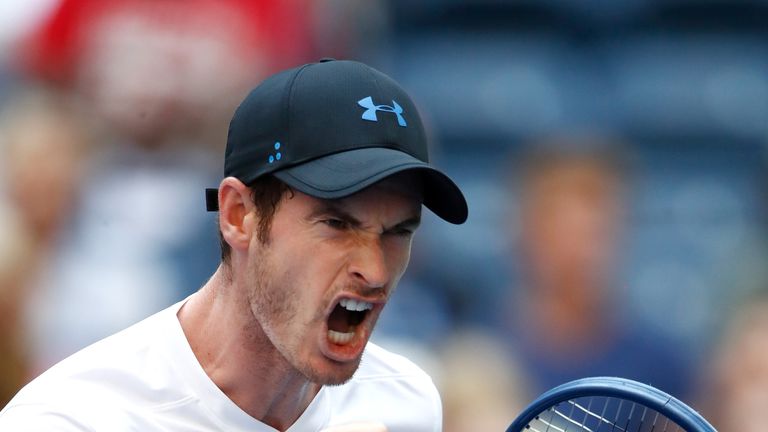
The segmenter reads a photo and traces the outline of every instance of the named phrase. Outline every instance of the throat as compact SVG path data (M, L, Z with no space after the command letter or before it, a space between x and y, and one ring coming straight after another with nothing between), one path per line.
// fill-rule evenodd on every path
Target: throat
M234 320L226 318L241 313L237 306L216 295L209 284L194 295L181 308L177 314L183 332L198 362L207 376L232 402L249 415L279 430L286 430L300 417L321 389L321 385L311 381L305 375L291 366L284 357L271 343L260 327L231 325ZM251 367L255 364L269 366L262 368ZM218 271L214 278L221 277Z
M298 398L281 398L275 401L264 414L257 418L262 422L278 430L283 431L289 429L299 418L309 406L315 397L320 392L321 385L316 383L309 382L302 385L297 393ZM291 394L291 392L283 392L283 394Z

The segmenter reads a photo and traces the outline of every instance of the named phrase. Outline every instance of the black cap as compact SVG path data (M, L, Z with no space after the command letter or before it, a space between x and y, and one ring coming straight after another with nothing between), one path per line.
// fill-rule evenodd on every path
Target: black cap
M456 184L447 176L429 164L425 132L419 115L411 99L395 81L377 70L359 62L324 59L319 62L284 71L268 78L250 92L235 112L230 124L225 155L225 176L234 176L248 185L259 177L270 173L293 188L314 197L328 199L339 198L352 194L393 174L407 170L417 170L422 173L424 185L424 205L446 221L459 225L467 219L468 211L466 200ZM218 210L215 190L207 190L208 210Z

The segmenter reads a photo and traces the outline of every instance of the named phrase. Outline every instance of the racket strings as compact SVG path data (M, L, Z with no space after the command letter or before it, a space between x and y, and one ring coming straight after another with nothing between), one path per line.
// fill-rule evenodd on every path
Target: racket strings
M684 431L678 425L665 416L650 408L627 400L608 397L587 397L563 402L551 408L538 416L525 427L532 432L669 432Z

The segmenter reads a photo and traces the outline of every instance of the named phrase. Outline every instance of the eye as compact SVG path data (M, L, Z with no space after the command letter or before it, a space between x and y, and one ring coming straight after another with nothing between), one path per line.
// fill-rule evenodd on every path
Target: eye
M414 230L407 228L402 227L404 228L395 228L387 232L387 234L388 234L401 237L409 237L413 235L414 234Z
M350 224L346 221L340 219L330 218L331 219L326 219L322 221L324 224L334 229L339 230L343 230L348 228Z

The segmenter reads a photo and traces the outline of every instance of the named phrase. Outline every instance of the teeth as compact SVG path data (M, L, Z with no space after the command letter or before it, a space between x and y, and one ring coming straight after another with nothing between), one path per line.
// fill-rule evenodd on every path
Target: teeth
M373 308L373 304L367 302L361 301L357 301L353 299L341 299L340 304L342 307L350 311L355 311L359 312L360 311L369 310Z
M333 343L340 345L345 345L349 343L353 338L355 334L354 332L347 333L343 333L332 330L328 330L328 339Z

